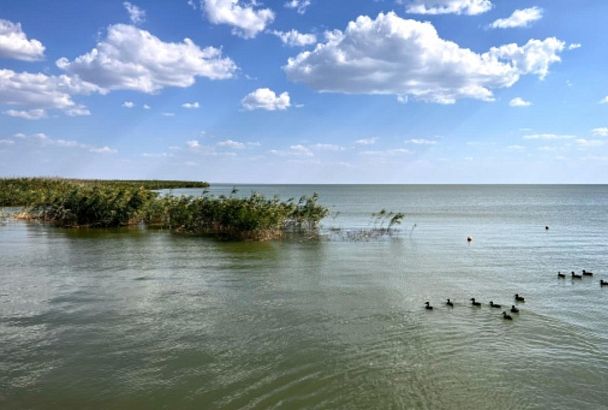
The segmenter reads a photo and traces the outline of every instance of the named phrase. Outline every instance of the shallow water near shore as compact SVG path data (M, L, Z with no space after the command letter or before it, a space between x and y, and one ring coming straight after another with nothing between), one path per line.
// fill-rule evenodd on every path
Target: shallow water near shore
M225 242L152 230L66 230L14 220L0 226L0 409L190 408L229 409L303 408L344 409L395 408L608 409L608 288L600 289L599 279L608 280L608 186L237 186L240 196L254 191L287 198L318 192L322 203L330 207L333 214L323 222L320 239L264 242ZM364 241L350 241L330 227L346 232L370 226L371 214L383 208L407 214L395 236ZM512 323L501 319L501 310L488 307L489 300L511 307L515 292L526 297ZM594 270L594 278L557 280L557 271ZM215 185L212 194L229 194L233 185ZM473 309L467 300L475 296L484 306ZM436 309L427 312L422 305L429 299ZM442 303L447 297L456 302L453 310ZM201 190L174 190L199 195Z

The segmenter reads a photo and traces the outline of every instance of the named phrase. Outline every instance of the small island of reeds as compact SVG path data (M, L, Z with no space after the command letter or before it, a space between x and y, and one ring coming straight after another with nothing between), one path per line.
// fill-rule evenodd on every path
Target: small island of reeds
M270 199L253 192L249 197L225 196L215 196L205 193L200 196L175 196L168 194L162 195L156 190L183 188L204 188L208 186L206 182L171 181L81 180L52 178L0 178L0 206L22 208L17 214L17 218L40 221L67 228L110 228L143 225L182 233L213 236L224 239L255 240L278 239L288 232L311 233L317 231L320 220L328 214L328 209L318 204L318 196L302 197L297 201L292 200L282 201L276 197Z

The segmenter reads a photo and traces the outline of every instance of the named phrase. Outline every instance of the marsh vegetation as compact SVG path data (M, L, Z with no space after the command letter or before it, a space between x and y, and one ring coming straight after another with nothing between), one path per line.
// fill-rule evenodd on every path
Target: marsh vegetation
M207 187L206 183L170 181L91 181L33 178L35 179L0 180L0 204L7 206L23 206L22 211L18 214L20 218L46 222L61 227L105 228L144 225L182 233L211 235L227 239L241 239L264 240L278 238L289 232L314 233L320 222L328 213L328 209L318 204L318 195L304 196L297 200L282 201L276 197L270 199L255 193L247 197L236 197L236 190L229 196L214 196L204 192L202 196L183 196L161 195L153 189L192 187Z

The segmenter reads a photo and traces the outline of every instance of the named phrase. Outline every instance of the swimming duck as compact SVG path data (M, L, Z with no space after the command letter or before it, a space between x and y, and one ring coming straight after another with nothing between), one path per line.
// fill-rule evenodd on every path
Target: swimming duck
M593 273L585 270L584 268L582 271L582 275L585 276L593 276Z
M525 302L525 298L524 297L519 295L520 294L515 294L514 297L516 302Z
M475 306L480 307L481 305L481 303L480 302L476 302L475 298L471 298L470 300L471 300L473 306Z
M562 272L558 272L558 278L563 279L567 276L566 275L561 273Z
M513 305L512 306L512 307L510 311L512 312L510 313L519 313L519 309L517 308Z
M433 308L434 307L430 306L430 302L426 301L428 302L425 302L425 306L426 304L425 309L428 310L433 310Z
M513 316L508 315L506 311L503 311L503 318L506 320L513 320L512 317Z
M606 286L608 286L608 281L600 280L600 285L601 287Z
M490 301L489 305L491 306L489 307L496 308L501 308L501 305L497 304L494 304L493 301Z
M447 306L454 307L453 302L452 303L448 297L446 304Z
M582 275L580 275L574 274L576 273L572 271L571 274L572 279L582 279Z
M548 231L549 230L549 226L545 226L545 230Z
M473 239L471 238L473 237L468 236L467 238L467 242L470 243L471 243Z

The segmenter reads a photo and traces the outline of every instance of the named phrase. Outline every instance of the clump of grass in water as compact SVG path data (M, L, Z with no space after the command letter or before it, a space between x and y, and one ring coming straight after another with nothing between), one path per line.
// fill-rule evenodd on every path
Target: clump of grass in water
M360 241L369 240L387 236L393 236L397 231L396 227L401 224L406 215L401 212L390 212L383 209L381 211L371 214L371 221L372 227L348 231L344 232L344 236L347 240ZM329 229L334 233L343 233L339 228Z
M320 222L328 213L328 209L318 204L318 194L309 197L303 196L298 200L280 201L277 197L269 199L255 193L248 197L235 197L236 189L228 196L214 197L206 193L200 197L161 195L142 186L99 182L88 183L61 180L42 185L22 196L28 199L27 208L19 215L23 219L41 220L62 227L110 228L143 224L184 233L210 235L226 239L266 240L279 238L288 232L311 233L316 231Z

